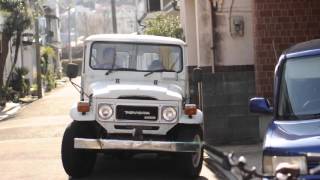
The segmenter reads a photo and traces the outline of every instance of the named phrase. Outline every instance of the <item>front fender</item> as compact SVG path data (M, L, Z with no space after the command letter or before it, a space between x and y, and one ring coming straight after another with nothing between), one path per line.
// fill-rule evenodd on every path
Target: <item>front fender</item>
M90 108L90 111L84 114L83 114L80 112L78 112L77 107L77 103L74 103L70 111L70 115L73 120L78 121L95 121L95 116L93 112L94 112L93 109L92 105Z
M192 118L191 118L187 115L183 114L180 118L180 119L179 123L182 124L203 124L203 112L201 110L197 109L197 114L192 116Z

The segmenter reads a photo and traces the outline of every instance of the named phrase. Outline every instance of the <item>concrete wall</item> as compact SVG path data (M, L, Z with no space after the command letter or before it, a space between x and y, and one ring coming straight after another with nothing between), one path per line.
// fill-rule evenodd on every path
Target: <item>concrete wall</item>
M232 0L217 1L219 2L214 14L214 30L212 26L212 17L210 4L209 0L203 0L199 1L193 0L185 0L181 2L181 13L180 11L182 25L188 46L188 66L199 66L203 67L210 66L214 69L213 64L220 66L250 65L254 65L253 36L253 19L252 14L253 0L235 0L233 5L231 4ZM230 26L232 30L233 19L238 17L243 18L244 24L244 28L243 35L235 35L230 32ZM215 44L213 44L213 37L215 40ZM212 48L215 48L214 53Z
M181 2L180 12L181 22L184 32L187 45L188 57L188 66L202 66L200 67L211 66L211 68L213 64L212 41L212 23L210 6L209 1L205 0L198 1L196 0L185 0Z
M252 9L253 0L236 0L233 5L231 0L224 0L219 3L215 13L216 27L216 53L215 64L220 66L249 65L253 65L254 62L253 45ZM238 17L243 18L244 24L244 29L243 34L239 35L233 32L234 25L233 24L233 20Z
M193 0L184 0L181 5L180 16L181 20L181 24L183 28L185 39L187 46L186 51L187 49L188 66L197 66L197 41L196 30L195 5L195 1Z
M218 5L213 15L211 12L211 5L209 0L186 0L182 2L181 11L181 18L187 43L189 72L191 73L194 67L199 66L204 70L203 91L205 123L205 138L206 142L214 145L219 144L241 143L244 144L256 142L260 140L259 129L259 117L250 113L248 107L248 100L255 95L255 82L253 62L253 41L252 18L252 0L238 0L233 4L231 16L230 15L231 0L219 1ZM243 34L238 35L229 33L229 15L231 18L240 16L244 22L244 29ZM191 87L190 91L193 92L192 102L197 103L197 85L190 81Z
M248 100L255 94L254 71L222 72L217 72L213 74L207 71L204 77L203 89L204 93L204 103L205 125L205 133L206 142L213 145L220 144L228 144L232 143L241 144L248 144L260 141L259 128L259 120L257 116L249 112L248 105Z
M16 67L24 67L28 69L30 71L29 72L26 77L26 78L30 80L30 84L32 84L36 82L35 80L37 72L36 71L35 45L34 44L32 45L24 46L20 46L18 54L18 58L17 62ZM8 77L14 58L14 48L16 47L13 47L12 50L12 54L10 54L10 49L7 57L6 64L4 72L4 81L6 81Z
M212 68L213 62L213 53L212 49L213 45L212 36L213 36L212 31L212 16L211 11L210 4L208 0L196 0L195 3L196 26L197 44L197 61L198 59L197 65L201 67L211 66Z

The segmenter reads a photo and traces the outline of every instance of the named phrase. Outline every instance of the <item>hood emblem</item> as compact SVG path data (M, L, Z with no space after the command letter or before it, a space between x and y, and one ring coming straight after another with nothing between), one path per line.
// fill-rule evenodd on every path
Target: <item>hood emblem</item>
M124 111L126 115L150 115L150 112L144 111Z

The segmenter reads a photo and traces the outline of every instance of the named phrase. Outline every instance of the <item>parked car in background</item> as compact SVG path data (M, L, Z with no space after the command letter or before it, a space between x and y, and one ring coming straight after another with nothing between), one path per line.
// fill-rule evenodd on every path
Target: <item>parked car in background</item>
M320 179L320 174L317 173L313 174L313 169L320 166L320 39L298 44L290 48L282 54L275 69L274 88L274 108L270 107L269 101L265 98L257 97L250 100L250 111L257 113L273 114L273 120L269 125L265 137L263 147L263 160L262 164L264 173L268 175L274 175L278 167L285 164L299 168L301 176L305 179Z

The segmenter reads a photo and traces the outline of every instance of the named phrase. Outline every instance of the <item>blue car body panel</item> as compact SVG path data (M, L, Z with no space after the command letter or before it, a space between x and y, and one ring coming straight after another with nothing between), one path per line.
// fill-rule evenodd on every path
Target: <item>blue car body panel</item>
M295 58L320 55L320 39L298 44L289 49L282 54L275 69L274 90L274 119L269 125L265 136L263 148L263 154L266 155L294 156L295 155L304 155L307 157L308 169L312 168L316 166L320 165L320 119L312 119L295 121L289 120L288 121L284 120L279 121L277 118L276 112L278 108L278 102L280 90L280 81L281 79L283 66L285 62ZM306 175L300 177L303 179L320 179L320 173L315 175ZM319 94L320 97L320 91Z
M319 180L320 179L320 175L306 175L304 176L303 176L298 177L302 180ZM263 178L263 180L275 180L272 178Z
M320 118L315 120L297 121L273 121L270 125L266 134L264 146L264 154L267 155L305 155L308 153L316 153L320 152Z

